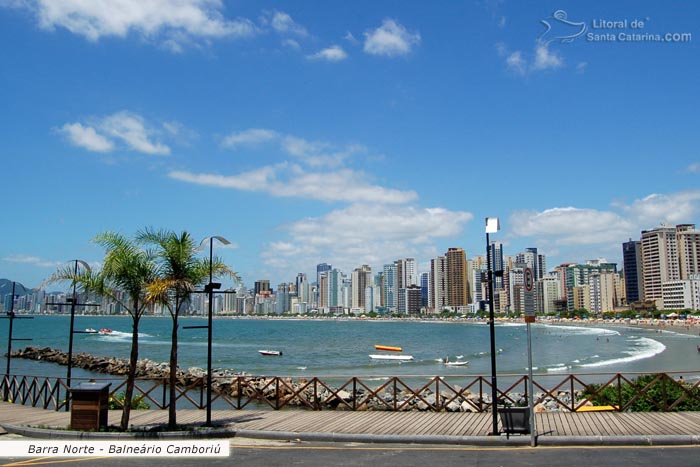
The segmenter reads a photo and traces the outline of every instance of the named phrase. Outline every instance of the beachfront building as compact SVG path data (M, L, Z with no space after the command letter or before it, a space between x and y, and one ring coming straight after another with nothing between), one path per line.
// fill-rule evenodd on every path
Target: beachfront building
M585 308L589 311L596 314L613 311L616 304L616 295L615 278L616 274L609 270L605 270L601 272L594 272L591 276L589 281L590 301L590 308Z
M372 273L369 265L363 265L360 267L355 269L352 273L351 280L352 298L351 307L354 308L365 309L365 291L366 287L372 284Z
M697 231L694 224L684 224L677 227L677 236L679 260L680 277L685 280L695 275L700 274L700 231Z
M616 273L616 264L608 262L602 259L590 260L584 265L578 264L569 264L566 268L567 311L581 310L581 300L576 301L574 295L574 290L576 287L587 286L591 284L591 279L594 275L606 272ZM586 300L589 305L585 309L590 311L590 297Z
M452 307L465 307L471 302L469 294L469 282L467 272L467 263L465 250L461 248L449 248L446 254L447 262L447 285L448 305Z
M424 272L420 274L421 299L421 309L427 309L428 307L429 299L429 295L430 273Z
M399 290L398 303L398 310L399 314L416 315L420 313L420 286L412 285Z
M397 307L397 290L396 285L397 267L395 263L390 264L386 264L383 266L382 283L382 302L384 307L391 312L396 311Z
M662 286L663 310L700 310L700 274L695 275L691 275L691 279L665 282Z
M428 307L438 313L440 313L448 304L447 285L447 259L444 255L430 260L431 267L430 276L430 290Z
M572 307L571 311L586 310L591 310L591 286L587 284L573 287L570 294L571 298Z
M548 314L555 313L558 311L557 304L561 299L561 293L560 282L557 274L548 274L539 281L537 282L539 313Z
M623 265L626 295L624 295L626 303L633 303L644 299L643 278L643 273L642 250L641 241L634 241L630 239L622 244L623 250Z
M676 281L681 279L677 239L677 228L667 226L663 226L658 228L649 230L643 230L641 235L643 270L643 279L644 299L655 301L657 308L663 308L663 300L662 283L670 281Z

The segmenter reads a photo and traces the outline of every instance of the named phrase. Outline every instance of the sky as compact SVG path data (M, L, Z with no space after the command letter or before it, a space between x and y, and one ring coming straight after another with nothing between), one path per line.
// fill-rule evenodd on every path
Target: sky
M131 236L143 228L186 230L199 240L217 234L232 242L214 249L251 287L255 280L292 281L299 271L315 277L316 264L324 261L347 272L365 263L376 269L398 258L415 257L421 272L428 270L429 260L453 247L465 247L468 258L485 253L484 218L498 216L502 230L492 235L510 256L532 246L547 256L548 267L600 258L621 264L621 243L663 223L700 223L700 92L700 4L689 2L622 1L616 2L471 0L446 2L372 1L68 0L0 0L0 153L2 157L0 191L5 207L0 236L0 276L36 288L60 265L77 258L99 267L104 252L91 241L99 232L116 231Z

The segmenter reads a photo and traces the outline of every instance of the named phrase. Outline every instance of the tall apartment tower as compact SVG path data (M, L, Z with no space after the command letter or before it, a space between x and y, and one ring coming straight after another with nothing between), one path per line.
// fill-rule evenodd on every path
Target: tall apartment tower
M430 260L431 267L430 276L429 275L430 282L429 305L428 303L429 308L433 309L437 312L441 312L448 303L448 297L447 292L448 288L447 279L447 260L446 256L437 256L439 257Z
M254 292L255 296L262 294L271 292L270 284L270 280L259 280L254 282Z
M386 264L383 266L382 283L382 301L385 307L390 311L396 311L398 304L397 302L398 296L397 297L398 290L396 282L397 271L397 267L395 263L390 264Z
M644 297L648 300L654 300L658 302L658 306L661 307L662 293L662 282L681 280L676 227L663 226L652 230L643 230L641 235Z
M503 250L503 246L501 242L492 241L489 247L489 259L491 263L492 271L504 271ZM504 283L503 274L494 278L494 289L503 289Z
M351 306L354 308L365 308L365 289L372 284L372 276L371 267L368 265L363 265L360 267L355 269L352 273L351 279L352 299Z
M626 300L628 304L640 301L644 299L642 264L642 252L641 241L634 241L630 239L622 244L623 250L623 263L626 294Z
M470 303L469 290L469 283L467 273L467 263L465 250L461 248L449 248L446 254L447 262L448 301L448 306L465 306Z
M690 279L692 275L700 274L700 231L697 231L694 224L683 224L676 227L679 259L680 274L681 280L686 280Z

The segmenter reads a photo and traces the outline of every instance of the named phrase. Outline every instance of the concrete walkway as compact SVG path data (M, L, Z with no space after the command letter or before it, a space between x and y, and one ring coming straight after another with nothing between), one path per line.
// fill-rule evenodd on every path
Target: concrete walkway
M7 432L35 438L72 438L93 439L116 438L188 438L238 437L282 440L482 445L530 445L531 435L491 436L492 418L490 413L305 411L301 410L262 411L258 410L212 410L213 428L202 428L206 414L203 410L178 410L178 423L196 429L167 433L149 430L163 427L167 420L167 410L132 411L131 423L137 433L91 433L67 431L70 421L70 412L58 412L0 402L0 425ZM553 412L536 414L537 445L700 445L700 412L645 413L590 412L586 413ZM114 426L120 422L121 411L109 411L109 423Z

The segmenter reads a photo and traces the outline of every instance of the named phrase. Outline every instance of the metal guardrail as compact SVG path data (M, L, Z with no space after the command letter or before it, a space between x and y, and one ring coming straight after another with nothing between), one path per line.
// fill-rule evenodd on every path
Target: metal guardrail
M311 410L372 410L403 411L407 410L481 412L491 411L491 379L486 376L433 376L410 375L400 377L390 376L377 383L377 376L365 377L268 377L242 376L212 379L212 402L226 408L241 410L248 408L279 410L285 408L299 408ZM635 404L643 403L652 410L663 411L681 410L690 403L700 411L700 371L693 378L695 382L689 383L670 373L637 373L633 374L611 373L556 375L535 375L532 382L536 392L535 405L549 403L549 409L574 412L588 405L608 405L617 411L634 410ZM59 411L70 403L70 391L64 378L39 376L3 375L0 385L0 394L4 394L4 399L15 403ZM157 409L165 409L169 407L167 378L137 380L134 390L134 399L142 400ZM528 398L528 377L524 375L500 375L499 381L507 381L507 387L498 388L499 405L518 406ZM191 381L176 388L176 405L183 408L206 409L206 376ZM89 378L89 381L108 381L113 383L110 396L117 407L121 404L115 396L124 390L127 381L121 377ZM87 378L73 378L73 382L87 381ZM586 378L603 382L587 383Z

